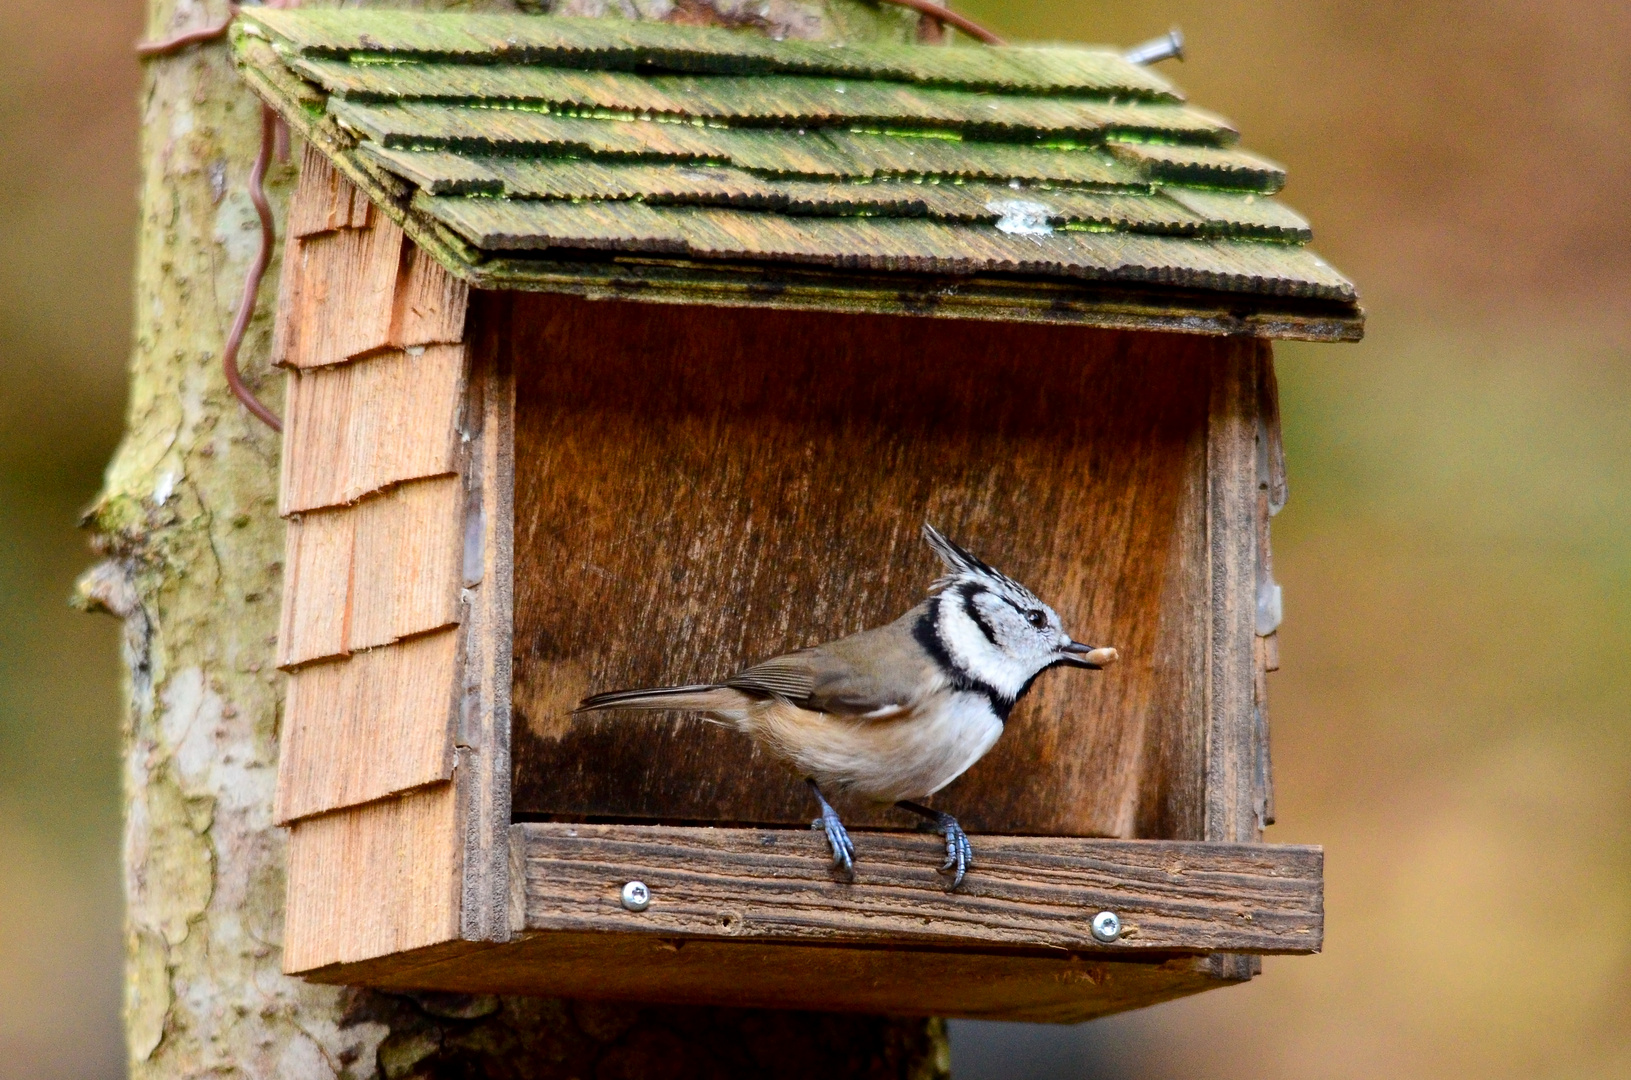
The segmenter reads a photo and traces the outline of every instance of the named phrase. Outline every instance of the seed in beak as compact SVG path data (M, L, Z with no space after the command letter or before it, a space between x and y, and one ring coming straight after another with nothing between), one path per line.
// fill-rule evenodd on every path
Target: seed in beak
M1067 658L1064 662L1074 666L1101 668L1117 660L1119 656L1116 649L1108 647L1094 647L1078 642L1072 642L1062 647L1061 652L1067 654Z

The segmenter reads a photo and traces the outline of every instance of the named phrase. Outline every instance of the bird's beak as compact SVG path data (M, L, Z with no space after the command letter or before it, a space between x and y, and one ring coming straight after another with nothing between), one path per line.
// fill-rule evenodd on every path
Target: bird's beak
M1093 669L1101 669L1117 660L1118 654L1116 649L1108 647L1094 647L1078 642L1072 642L1061 649L1066 655L1060 661L1064 665Z

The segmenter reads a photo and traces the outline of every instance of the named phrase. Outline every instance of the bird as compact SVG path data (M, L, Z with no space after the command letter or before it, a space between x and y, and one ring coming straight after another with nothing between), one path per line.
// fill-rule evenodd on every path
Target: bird
M824 833L832 852L833 870L854 881L855 846L827 795L844 792L919 815L925 828L945 837L946 859L939 872L950 877L948 891L959 888L973 862L973 847L955 816L920 804L971 768L999 739L1011 710L1043 672L1056 667L1100 669L1118 658L1115 648L1080 644L1064 631L1058 613L1029 590L924 523L921 535L946 569L931 585L925 599L889 624L764 660L717 683L638 688L597 694L581 700L574 713L610 710L687 710L748 735L803 776L820 809L811 827Z

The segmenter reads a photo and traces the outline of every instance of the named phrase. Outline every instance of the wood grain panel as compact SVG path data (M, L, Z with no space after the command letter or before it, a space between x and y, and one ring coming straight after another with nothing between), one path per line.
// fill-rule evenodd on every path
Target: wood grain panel
M1105 961L1100 956L1054 952L1048 955L786 945L700 939L681 940L643 934L587 934L554 932L530 934L508 945L455 944L429 947L417 953L303 972L307 980L390 989L556 996L577 999L956 1017L1070 1023L1150 1005L1225 985L1201 958L1180 957L1142 962Z
M458 622L464 539L464 489L459 476L447 476L407 483L351 507L311 512L289 521L285 559L291 575L285 586L278 649L278 664L286 668L388 643Z
M1319 951L1322 935L1322 854L1318 848L1193 842L1085 840L1053 837L981 837L975 867L959 891L949 894L935 869L944 855L944 841L924 833L857 832L857 878L852 884L834 881L824 837L812 831L555 823L521 825L526 930L597 930L755 939L842 942L858 944L1043 947L1116 953L1185 950L1308 953ZM1122 919L1122 938L1108 946L1092 937L1090 919L1100 910L1114 910ZM634 878L652 888L651 907L636 914L621 908L620 888Z
M452 473L457 466L459 412L466 374L466 351L461 345L433 345L413 350L391 350L348 364L290 373L283 446L280 511L283 515L346 504L400 482Z
M280 743L280 763L274 810L275 823L281 824L344 807L354 806L446 779L451 775L458 667L456 630L447 630L387 647L360 652L345 660L308 666L290 676Z
M1206 431L1191 431L1190 460L1193 466L1185 472L1165 568L1166 589L1160 600L1155 666L1163 697L1183 704L1180 708L1151 709L1144 727L1140 763L1141 775L1135 798L1123 811L1135 815L1132 830L1118 830L1115 835L1154 838L1200 838L1204 828L1204 800L1201 779L1205 775L1206 732L1204 720L1208 665L1205 632L1210 620L1210 563L1207 546L1207 520Z
M1104 673L1048 672L1015 711L996 750L936 800L977 832L1199 838L1203 679L1194 674L1207 649L1204 525L1207 414L1211 370L1238 346L1215 338L894 318L597 303L531 295L517 298L509 341L517 377L516 463L515 810L519 814L677 821L801 822L811 814L804 788L734 733L675 716L570 716L570 706L589 691L720 678L756 659L886 622L919 600L938 569L916 534L925 518L1054 603L1072 636L1118 647L1124 660ZM897 815L846 807L853 823L905 824Z
M457 936L458 823L452 785L445 784L422 792L300 822L290 830L283 950L284 971L291 973L398 953L451 940Z

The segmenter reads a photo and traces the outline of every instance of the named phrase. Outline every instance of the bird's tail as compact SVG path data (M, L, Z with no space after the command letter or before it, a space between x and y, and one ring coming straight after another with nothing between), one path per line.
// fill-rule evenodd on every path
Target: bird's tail
M600 710L681 710L728 713L744 708L749 700L745 694L726 686L715 684L698 684L682 686L642 688L604 693L585 698L573 711L577 713Z

